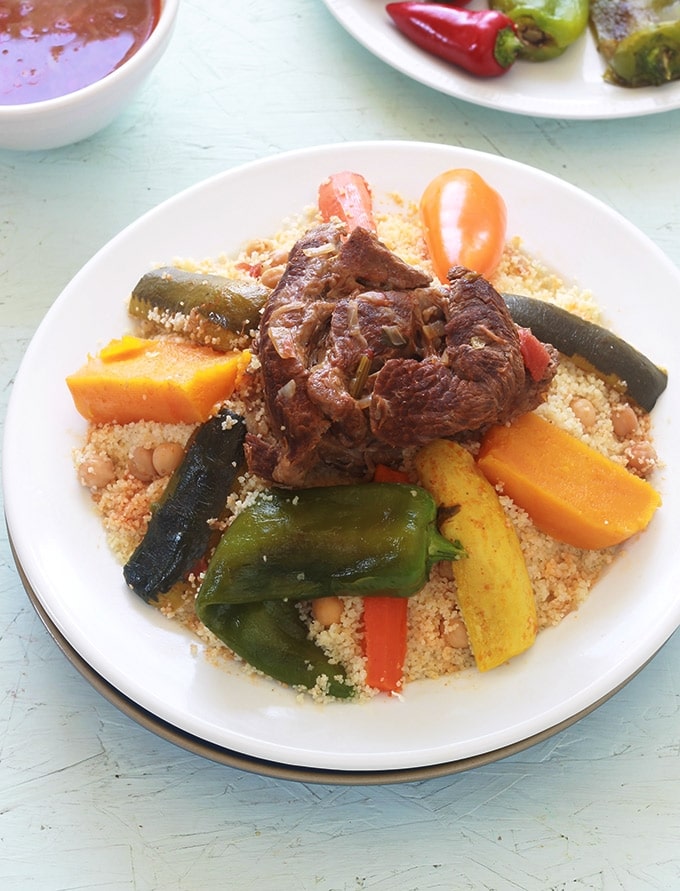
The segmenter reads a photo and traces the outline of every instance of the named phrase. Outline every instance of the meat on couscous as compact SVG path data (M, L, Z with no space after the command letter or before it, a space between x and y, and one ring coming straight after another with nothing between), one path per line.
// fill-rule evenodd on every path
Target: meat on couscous
M80 481L90 490L116 559L125 564L143 539L151 515L198 424L141 420L122 424L114 422L91 424L85 441L74 455ZM649 478L657 466L649 414L628 397L625 388L564 355L559 355L537 403L528 408L642 479ZM516 533L531 584L537 631L551 627L578 608L617 553L617 548L583 549L557 540L538 529L528 514L497 487L497 496L508 523ZM449 675L475 666L475 658L456 592L456 563L437 561L420 591L408 597L403 686L413 681ZM334 596L302 601L296 605L310 640L325 653L331 664L341 665L354 701L370 698L378 691L366 683L364 596ZM318 208L309 208L270 237L248 242L236 256L201 260L174 259L175 267L205 275L215 275L275 289L285 274L294 245L321 223ZM488 281L498 293L521 293L555 304L588 321L600 322L598 306L592 295L569 285L525 251L518 236L507 240L499 265ZM378 240L414 273L415 288L433 277L417 204L392 194L374 217ZM254 446L271 438L271 415L264 409L262 351L257 349L258 322L229 338L228 349L253 351L248 365L227 401L230 409L242 416ZM244 662L197 616L196 603L210 552L179 582L158 597L158 607L170 619L180 623L195 635L209 659L219 662ZM255 464L239 470L222 514L211 518L212 544L273 482L252 469ZM136 335L146 338L195 339L196 331L189 331L186 313L152 312L134 322ZM417 486L419 482L416 466L418 443L406 441L388 453L404 480ZM274 478L274 485L318 484L312 461L298 467L279 459L279 465L289 477ZM321 700L328 697L328 678L319 676L306 692ZM459 436L473 457L479 449L479 436ZM211 335L200 327L201 335L211 347ZM322 479L323 485L338 482L330 477ZM374 463L385 457L379 450Z

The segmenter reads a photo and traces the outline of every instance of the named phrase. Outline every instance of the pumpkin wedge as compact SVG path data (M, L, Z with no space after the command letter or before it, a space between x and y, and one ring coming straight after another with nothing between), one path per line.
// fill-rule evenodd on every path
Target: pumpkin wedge
M460 540L468 556L456 562L454 568L458 602L476 663L480 671L490 670L528 649L534 642L538 630L533 590L517 535L501 505L496 491L478 469L471 454L460 445L451 441L437 440L425 446L416 456L416 467L422 485L430 491L440 508L440 532L451 541Z
M251 356L248 351L224 353L192 344L126 336L107 344L97 356L90 356L83 367L68 377L66 381L78 412L93 424L114 423L124 424L142 420L166 423L202 423L210 417L217 404L230 397Z
M583 549L599 549L616 545L645 529L661 502L660 494L648 483L560 428L533 413L527 413L508 426L493 427L484 437L478 460L479 467L493 485L502 485L504 493L525 510L538 528L556 539Z

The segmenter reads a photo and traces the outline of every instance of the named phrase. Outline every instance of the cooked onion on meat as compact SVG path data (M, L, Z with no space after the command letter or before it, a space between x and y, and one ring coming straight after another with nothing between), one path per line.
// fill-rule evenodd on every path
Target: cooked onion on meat
M448 286L434 284L428 275L404 263L368 231L357 227L348 236L342 226L326 224L310 229L295 245L284 273L265 306L256 347L261 364L262 387L272 436L266 442L249 435L247 448L250 470L283 485L303 485L311 475L340 469L363 478L392 449L420 445L439 437L453 438L478 433L492 423L502 423L541 404L557 368L554 357L539 382L526 373L517 330L500 295L484 278L462 267L452 269Z

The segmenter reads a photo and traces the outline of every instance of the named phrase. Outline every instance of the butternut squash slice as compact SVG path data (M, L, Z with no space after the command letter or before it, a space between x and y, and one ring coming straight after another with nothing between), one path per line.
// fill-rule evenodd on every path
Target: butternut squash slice
M230 397L251 356L248 351L224 353L186 343L145 339L127 336L109 343L97 356L90 356L85 365L66 379L77 411L93 424L114 423L123 424L143 420L165 423L202 423L212 415L217 404Z
M495 490L478 469L471 454L458 443L437 439L425 446L416 457L416 466L421 483L432 495L440 508L440 532L451 541L460 540L468 556L455 562L453 569L457 591L457 598L477 667L481 672L493 669L532 646L537 632L537 619L533 590L517 535L502 507Z
M661 503L661 496L649 483L635 476L620 465L534 413L527 413L508 426L493 427L484 437L478 460L479 467L493 485L502 485L503 491L527 512L537 527L554 538L579 548L599 549L617 545L646 528Z

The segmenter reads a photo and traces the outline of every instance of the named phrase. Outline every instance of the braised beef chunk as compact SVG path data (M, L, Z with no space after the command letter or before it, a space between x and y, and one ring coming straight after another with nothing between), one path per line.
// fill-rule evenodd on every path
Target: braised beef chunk
M266 303L255 348L259 357L271 440L248 437L246 451L250 468L263 477L283 485L306 486L337 473L358 477L369 476L376 461L390 461L401 447L425 443L433 438L465 436L534 408L541 402L557 365L553 362L540 382L534 382L525 371L516 328L500 295L482 277L463 268L452 269L450 286L433 285L429 276L398 259L371 233L358 227L349 236L340 225L326 224L310 230L295 244L284 275Z
M554 364L537 387L525 371L516 328L502 298L484 278L462 267L456 267L449 275L451 285L443 301L434 300L432 304L441 307L444 329L440 352L418 361L410 358L388 360L375 377L370 407L371 428L376 437L404 446L422 444L434 438L450 438L484 429L495 423L504 423L540 404L546 389L555 372Z

